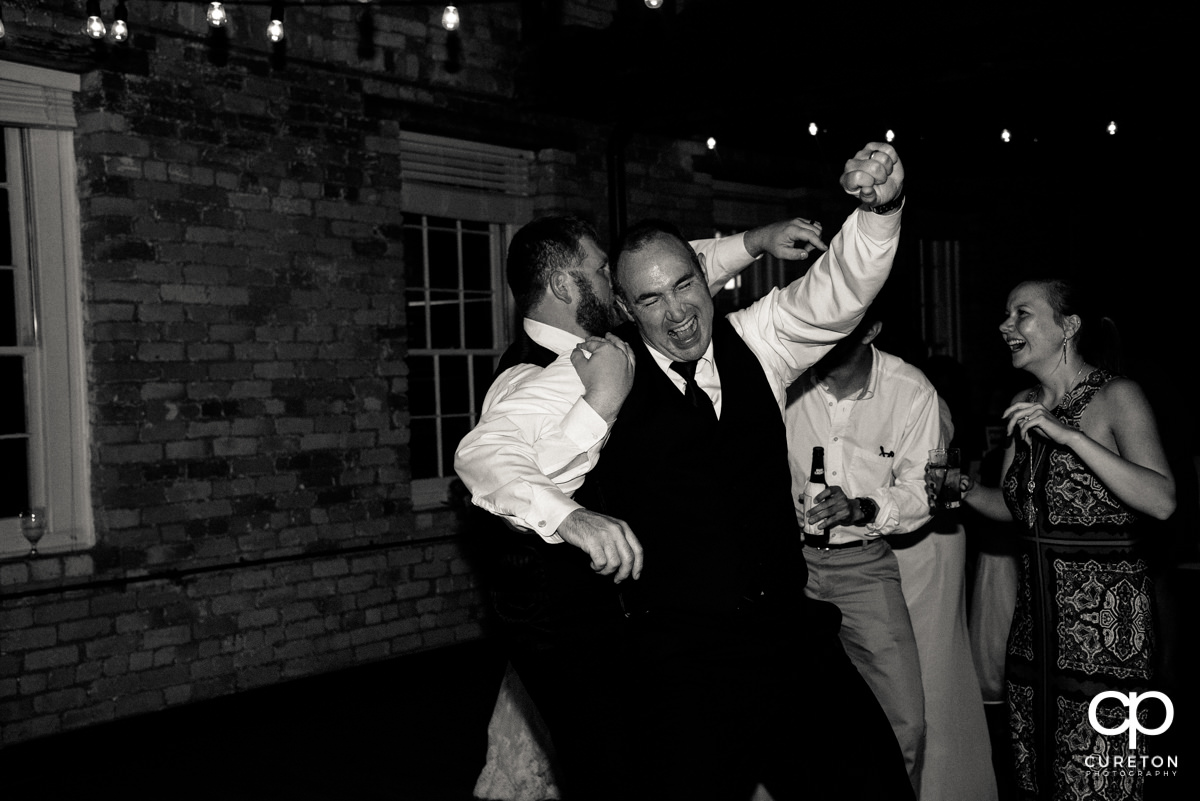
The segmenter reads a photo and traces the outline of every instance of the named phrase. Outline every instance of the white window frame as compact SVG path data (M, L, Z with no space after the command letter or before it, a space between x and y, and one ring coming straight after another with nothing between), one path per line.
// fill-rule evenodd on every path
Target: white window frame
M515 303L504 279L503 259L513 232L533 217L533 190L532 169L535 159L533 152L450 138L404 131L400 133L401 189L401 210L406 215L423 215L490 224L493 228L493 268L495 355L502 353L512 339L515 327ZM448 499L450 485L455 479L452 465L442 465L442 477L414 479L411 484L414 509L419 511L442 507ZM409 356L464 355L476 359L483 354L478 350L410 349ZM472 391L481 398L488 388L472 385ZM473 404L470 408L471 426L475 424ZM440 404L434 414L441 414Z
M31 506L45 508L48 530L37 547L39 556L90 548L95 542L90 491L90 467L85 350L83 335L83 293L80 224L74 144L74 95L80 89L79 76L0 61L0 125L5 129L18 322L18 345L0 349L0 353L25 357ZM0 518L0 559L28 556L31 547L21 534L19 518Z

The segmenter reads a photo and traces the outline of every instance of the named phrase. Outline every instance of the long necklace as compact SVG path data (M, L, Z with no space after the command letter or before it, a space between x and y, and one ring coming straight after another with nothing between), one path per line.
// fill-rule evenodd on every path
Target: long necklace
M1027 495L1024 507L1026 522L1030 529L1035 529L1037 510L1034 500L1034 495L1036 488L1035 476L1047 449L1044 444L1038 443L1040 447L1036 449L1031 441L1028 479L1026 487Z
M1031 439L1030 448L1030 463L1028 480L1026 485L1027 495L1024 510L1027 524L1031 529L1035 527L1036 523L1037 508L1034 502L1034 493L1036 489L1035 475L1049 447L1044 443ZM1086 365L1085 360L1073 378L1070 386L1060 398L1056 408L1061 407L1072 391L1076 388L1076 384ZM1036 391L1041 394L1042 389L1040 385ZM1038 447L1034 447L1035 441Z

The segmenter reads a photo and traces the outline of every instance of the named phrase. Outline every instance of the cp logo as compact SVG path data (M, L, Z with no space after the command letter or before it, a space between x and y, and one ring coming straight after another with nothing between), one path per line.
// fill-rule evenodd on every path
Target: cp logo
M1151 691L1140 694L1132 692L1127 695L1116 691L1105 691L1094 697L1089 706L1088 715L1091 726L1099 733L1106 735L1117 735L1129 729L1129 750L1136 750L1137 732L1147 735L1156 735L1165 732L1173 721L1174 713L1173 704L1165 694L1157 691ZM1097 718L1097 710L1101 702L1110 698L1118 700L1129 710L1128 718L1118 726L1110 729L1103 726ZM1137 709L1143 699L1155 698L1161 701L1165 709L1165 718L1161 725L1153 729L1144 728L1137 720Z

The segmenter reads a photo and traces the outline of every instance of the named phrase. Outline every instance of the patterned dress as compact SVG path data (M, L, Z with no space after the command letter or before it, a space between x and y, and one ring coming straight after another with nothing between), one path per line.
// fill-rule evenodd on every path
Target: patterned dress
M1128 734L1105 736L1092 729L1088 712L1091 699L1104 690L1145 692L1152 677L1153 627L1153 590L1136 532L1138 515L1115 497L1070 450L1035 436L1031 447L1018 440L1014 460L1002 484L1005 500L1020 528L1018 598L1008 644L1006 686L1020 799L1064 801L1142 799L1144 781L1136 772L1104 768L1112 756L1128 754ZM1064 396L1052 414L1076 430L1089 401L1114 376L1096 369ZM1112 729L1127 721L1129 710L1106 702L1097 712L1103 728ZM1149 703L1137 710L1144 726L1151 727ZM1144 754L1149 738L1140 737L1137 748ZM1036 399L1036 389L1026 399Z

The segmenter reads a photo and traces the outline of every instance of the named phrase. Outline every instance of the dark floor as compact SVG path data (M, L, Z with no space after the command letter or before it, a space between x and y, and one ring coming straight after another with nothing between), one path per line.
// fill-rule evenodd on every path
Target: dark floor
M493 645L484 642L458 645L180 707L171 710L105 724L0 749L0 797L13 801L95 798L245 801L324 799L388 799L392 801L468 801L486 754L486 730L504 668L504 659Z

